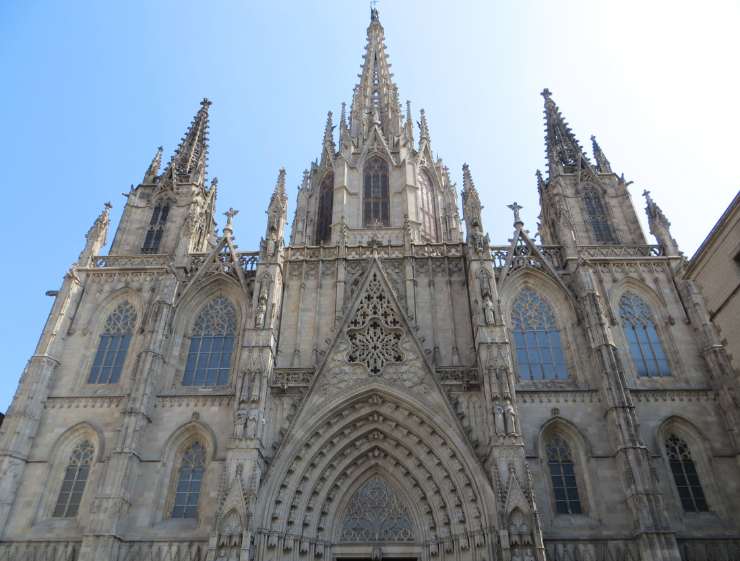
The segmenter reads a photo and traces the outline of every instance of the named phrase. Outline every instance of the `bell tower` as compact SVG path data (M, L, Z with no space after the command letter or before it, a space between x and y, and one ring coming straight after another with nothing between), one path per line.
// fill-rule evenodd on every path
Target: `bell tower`
M354 89L349 115L343 103L338 126L338 146L335 142L333 114L328 113L322 140L321 157L306 170L299 192L290 243L294 245L317 245L362 244L375 240L385 243L403 243L406 235L410 235L413 243L462 242L455 187L450 180L446 166L432 155L429 127L426 114L421 109L418 123L419 143L415 143L413 121L410 102L406 103L405 115L400 103L398 90L390 70L383 29L377 10L373 9L367 32L367 42L359 81Z
M562 245L570 255L575 255L575 247L587 245L644 245L646 241L627 187L631 184L612 171L611 165L595 138L591 137L595 163L591 162L563 117L549 90L545 89L542 93L544 99L545 137L547 164L547 180L543 179L541 173L537 172L541 209L540 235L545 244Z

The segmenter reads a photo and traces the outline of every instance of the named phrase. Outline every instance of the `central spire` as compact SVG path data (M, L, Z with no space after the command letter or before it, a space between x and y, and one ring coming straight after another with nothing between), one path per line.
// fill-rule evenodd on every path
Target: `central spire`
M385 46L384 29L380 22L378 10L372 7L371 12L371 20L367 30L367 41L359 83L355 86L351 111L351 133L354 138L366 134L372 125L378 124L386 136L399 134L401 126L401 108L399 102L397 85L393 82Z

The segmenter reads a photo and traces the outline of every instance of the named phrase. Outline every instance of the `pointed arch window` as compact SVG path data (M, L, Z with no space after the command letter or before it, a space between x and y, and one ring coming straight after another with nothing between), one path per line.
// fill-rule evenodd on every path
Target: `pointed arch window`
M422 170L419 174L418 181L419 184L420 210L423 234L430 242L438 242L438 232L436 216L435 194L432 182L427 172Z
M190 386L213 386L224 385L228 383L237 324L235 308L227 298L221 296L215 298L208 302L200 312L194 324L183 381L183 385Z
M115 308L107 318L101 335L88 379L89 384L115 384L119 381L136 321L137 315L135 309L128 301L124 301Z
M396 493L382 478L374 476L361 485L353 495L350 500L342 527L341 542L405 542L414 541L414 531L409 512Z
M561 435L554 435L546 442L546 450L548 465L552 483L555 502L555 509L558 514L579 514L583 512L577 484L574 461L570 447L566 440Z
M333 208L334 180L334 174L328 173L324 178L320 186L318 204L318 216L316 234L316 241L317 245L329 242L331 238L331 228Z
M708 507L702 486L687 442L673 433L667 437L665 444L670 467L683 509L687 512L708 512Z
M94 456L94 447L88 440L84 440L75 447L70 455L59 494L53 512L53 517L62 518L72 518L77 515L89 475Z
M153 254L158 252L170 208L170 202L163 202L156 205L153 211L147 231L142 249L142 253L149 253Z
M363 193L364 203L364 223L366 227L379 226L388 226L390 222L389 219L389 175L388 164L381 158L376 156L372 158L365 164L364 171Z
M178 470L173 506L171 514L171 518L196 518L198 513L198 505L205 469L206 451L204 446L199 442L195 442L183 453Z
M637 295L631 292L626 292L621 298L619 304L619 312L622 322L623 329L628 343L630 354L638 376L645 377L667 376L671 374L668 361L659 338L651 309L645 301Z
M587 185L584 190L583 195L583 199L586 212L586 220L591 226L595 241L599 243L617 243L610 226L608 216L601 197L593 186Z
M551 305L535 291L529 288L524 288L515 299L511 312L513 333L519 377L524 380L549 380L568 379L568 374L563 351L560 331L557 325Z

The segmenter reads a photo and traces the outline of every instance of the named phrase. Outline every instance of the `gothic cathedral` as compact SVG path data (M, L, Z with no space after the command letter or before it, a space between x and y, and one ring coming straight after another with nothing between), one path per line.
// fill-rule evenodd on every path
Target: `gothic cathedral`
M543 91L548 170L536 176L542 210L536 244L513 205L512 239L506 245L490 245L471 168L463 166L461 207L447 167L433 156L428 122L422 110L416 127L409 104L403 109L392 76L377 10L372 10L361 74L349 107L343 106L336 127L329 112L319 157L303 175L289 233L284 169L279 171L258 251L237 250L231 208L219 236L215 229L217 183L206 178L210 101L204 100L172 159L164 166L160 148L138 186L131 189L108 255L99 254L106 243L110 204L89 229L82 253L66 274L36 349L23 374L0 437L0 561L271 561L400 560L415 561L740 561L740 436L738 380L697 287L682 274L685 263L662 211L646 192L648 220L658 245L647 244L624 177L617 175L594 138L592 159L585 154L548 90Z

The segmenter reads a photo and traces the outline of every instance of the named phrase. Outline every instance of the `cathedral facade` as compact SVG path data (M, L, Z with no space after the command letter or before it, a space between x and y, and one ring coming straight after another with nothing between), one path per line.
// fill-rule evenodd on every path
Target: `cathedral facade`
M625 179L616 174L594 138L592 159L583 151L548 90L543 91L548 169L537 177L541 206L538 243L531 238L513 203L512 239L504 245L491 245L470 167L464 165L461 206L447 167L432 154L429 127L423 110L415 127L410 106L403 109L391 74L378 13L372 9L361 76L335 127L329 112L319 157L304 174L289 232L284 169L279 172L268 210L264 236L255 252L237 250L231 208L219 236L215 229L217 183L206 178L209 101L204 100L172 159L164 166L160 148L138 186L131 189L108 255L100 255L108 234L109 204L90 228L82 253L65 276L36 349L28 363L0 434L0 560L100 561L303 561L351 559L441 561L695 561L740 560L740 452L738 380L696 285L682 275L685 263L662 212L646 191L646 210L656 246L645 241Z

